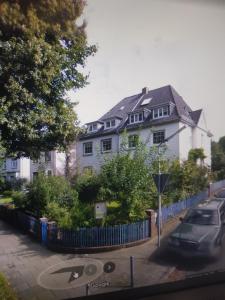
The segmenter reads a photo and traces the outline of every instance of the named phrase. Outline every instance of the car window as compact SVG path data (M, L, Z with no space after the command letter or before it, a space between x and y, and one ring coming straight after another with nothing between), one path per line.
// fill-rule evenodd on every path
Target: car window
M186 217L185 216L184 222L187 223L199 225L218 225L219 223L219 218L218 211L216 210L211 210L193 209L191 210L190 210Z

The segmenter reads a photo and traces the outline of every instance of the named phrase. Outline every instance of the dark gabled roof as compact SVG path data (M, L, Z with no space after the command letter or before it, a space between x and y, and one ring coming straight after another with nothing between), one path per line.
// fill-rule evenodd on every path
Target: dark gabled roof
M102 122L104 120L115 118L121 118L121 122L119 127L115 128L107 129L101 129L96 132L84 134L79 138L84 139L100 136L112 134L124 130L126 127L128 130L142 127L146 127L174 122L181 121L188 124L193 127L197 125L202 110L194 111L188 106L184 100L176 91L172 86L168 85L163 87L148 91L147 93L142 93L127 97L122 100L117 104L109 111L101 117L98 121ZM174 106L171 115L163 118L157 119L152 119L150 115L143 121L145 122L129 125L127 124L128 114L137 112L144 109L151 110L156 107L160 107L164 105L170 105ZM148 98L152 99L146 105L142 105L143 101Z
M192 119L195 123L197 125L199 121L202 111L202 109L198 109L200 110L192 111L190 114Z

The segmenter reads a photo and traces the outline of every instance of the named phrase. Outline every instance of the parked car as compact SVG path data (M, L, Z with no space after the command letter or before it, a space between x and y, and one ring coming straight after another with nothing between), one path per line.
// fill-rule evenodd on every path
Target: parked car
M217 198L224 198L225 200L225 188L222 189L214 194L214 197Z
M180 218L181 222L178 226L172 233L169 238L168 243L169 250L181 255L186 256L215 257L221 252L225 230L225 200L217 199L212 199L199 204L195 207L190 209L184 218Z

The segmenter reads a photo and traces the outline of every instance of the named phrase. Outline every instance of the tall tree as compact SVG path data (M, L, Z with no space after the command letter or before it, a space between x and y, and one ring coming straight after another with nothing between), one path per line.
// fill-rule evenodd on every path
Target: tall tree
M66 98L67 91L72 89L76 90L83 87L87 84L87 76L83 75L80 70L85 64L86 58L96 52L96 46L88 46L85 31L85 24L78 26L75 21L81 16L85 4L84 0L7 0L0 0L0 124L0 137L2 145L6 148L7 155L38 157L40 152L56 149L64 150L69 143L73 141L78 131L77 115L74 110L74 105Z

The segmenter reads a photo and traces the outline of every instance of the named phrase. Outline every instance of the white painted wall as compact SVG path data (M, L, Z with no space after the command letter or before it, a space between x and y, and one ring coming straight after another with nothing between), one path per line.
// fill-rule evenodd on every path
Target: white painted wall
M192 127L189 126L185 124L186 128L179 133L177 138L179 141L179 157L180 161L182 161L187 160L189 151L192 149L193 145L193 141L192 134L193 130ZM181 122L179 122L179 128L181 128L185 125Z
M17 165L15 168L12 163L13 159L9 158L6 158L6 162L5 167L4 169L2 165L1 172L2 176L5 176L7 180L9 180L13 178L11 177L20 178L24 178L30 181L30 159L28 158L22 158L15 160L17 161Z
M59 176L65 176L65 171L66 157L65 153L60 152L56 152L55 150L55 162L54 175Z
M210 168L211 164L211 136L210 138L207 134L207 127L204 116L204 113L202 113L197 127L193 129L193 148L203 148L204 150L205 155L207 156L205 160L204 161Z
M86 140L78 141L76 144L76 163L77 173L82 173L84 168L87 167L93 167L93 170L97 172L99 171L101 166L104 162L105 159L112 157L113 154L117 153L118 149L118 142L119 138L118 135L114 134L115 135L110 134L112 135L103 136ZM108 138L112 138L112 151L109 153L101 153L101 140L108 139ZM84 155L83 152L83 144L87 142L93 142L93 154L91 155Z

